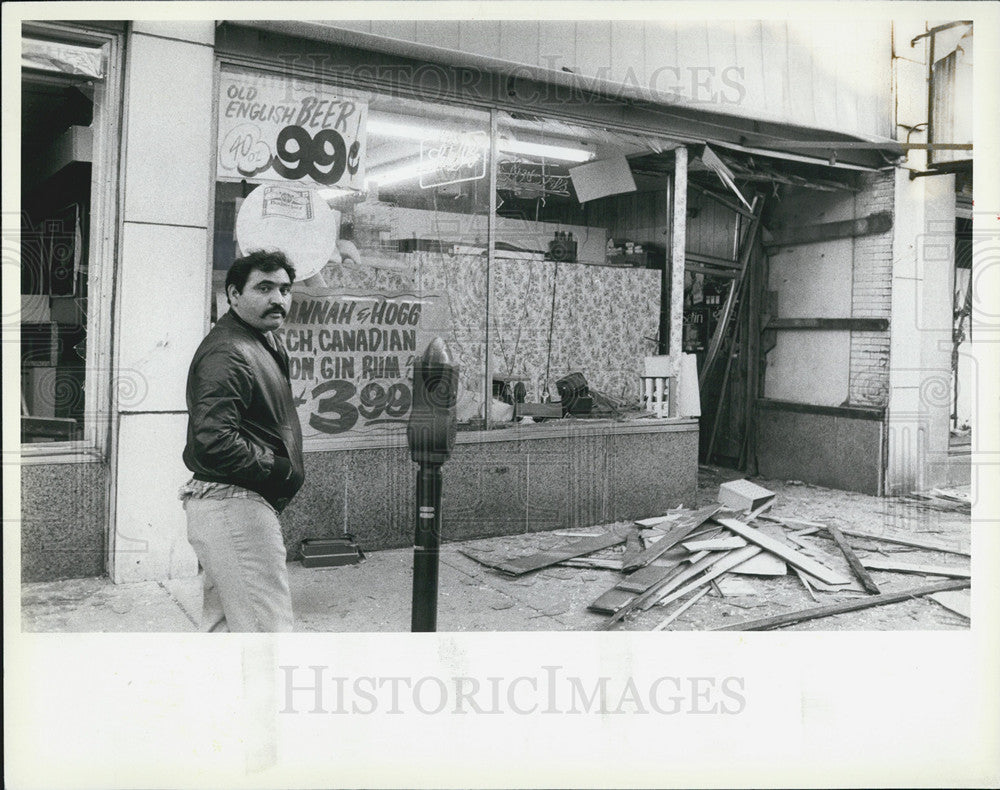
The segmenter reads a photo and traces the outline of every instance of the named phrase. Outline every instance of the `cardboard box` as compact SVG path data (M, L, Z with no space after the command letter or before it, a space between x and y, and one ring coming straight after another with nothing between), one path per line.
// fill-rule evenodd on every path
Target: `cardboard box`
M733 510L739 512L748 510L752 511L773 500L776 494L745 479L727 482L719 486L718 501Z

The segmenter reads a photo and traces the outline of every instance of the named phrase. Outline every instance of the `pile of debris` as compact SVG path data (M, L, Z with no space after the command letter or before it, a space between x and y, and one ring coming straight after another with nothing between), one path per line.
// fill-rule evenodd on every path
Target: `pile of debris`
M867 532L831 523L768 515L776 494L747 480L736 480L719 485L718 503L698 510L680 507L660 516L598 534L577 535L580 539L532 555L490 560L465 551L469 557L506 575L519 576L554 565L613 570L622 573L622 579L592 602L587 609L609 616L602 627L606 629L640 612L673 605L672 611L652 629L663 630L713 589L722 596L721 582L739 586L733 575L784 576L790 566L812 599L822 604L816 593L858 593L846 600L836 595L836 602L725 626L712 630L769 630L809 620L929 595L946 607L968 618L968 596L955 600L947 595L971 587L969 565L911 563L885 553L881 544L969 557L964 547L897 531ZM906 589L883 592L872 577L869 570L917 574L941 579ZM875 542L874 553L857 555L847 535L869 545ZM829 538L842 558L829 553L811 538Z

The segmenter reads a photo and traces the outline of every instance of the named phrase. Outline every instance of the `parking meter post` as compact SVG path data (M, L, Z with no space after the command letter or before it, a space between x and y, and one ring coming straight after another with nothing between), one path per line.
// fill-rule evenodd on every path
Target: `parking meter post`
M411 631L424 632L436 630L440 542L442 531L441 505L442 485L441 467L449 458L454 445L456 429L456 408L458 381L458 366L453 363L447 346L443 339L435 338L420 357L414 361L413 380L413 400L407 431L407 438L412 460L418 464L416 487L413 592L412 601Z
M436 630L441 522L440 506L442 477L440 464L421 464L417 474L416 498L417 502L411 625L411 632L432 632Z

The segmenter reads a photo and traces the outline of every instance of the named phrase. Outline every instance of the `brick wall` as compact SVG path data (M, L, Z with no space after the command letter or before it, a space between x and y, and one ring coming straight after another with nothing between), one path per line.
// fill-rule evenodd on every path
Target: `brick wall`
M885 233L854 238L853 251L852 318L890 318L892 279L892 229ZM890 339L888 331L853 331L851 335L850 356L849 400L851 405L868 406L887 406L889 390L889 355ZM876 212L893 211L894 180L892 171L869 175L864 188L856 194L854 216L860 218Z

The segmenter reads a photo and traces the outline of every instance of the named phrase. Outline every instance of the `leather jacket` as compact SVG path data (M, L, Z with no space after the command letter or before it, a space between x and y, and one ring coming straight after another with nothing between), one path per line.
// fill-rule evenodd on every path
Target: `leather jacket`
M198 480L239 485L259 493L280 513L303 484L304 478L301 429L290 386L287 351L276 341L273 349L262 333L243 321L231 310L221 317L198 347L188 373L186 396L189 417L184 462Z

